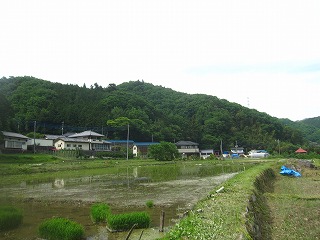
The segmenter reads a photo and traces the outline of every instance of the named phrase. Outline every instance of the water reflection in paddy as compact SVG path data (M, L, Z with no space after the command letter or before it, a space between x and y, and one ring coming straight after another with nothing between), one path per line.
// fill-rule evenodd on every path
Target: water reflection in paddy
M221 166L206 164L172 164L168 165L120 168L108 174L101 174L101 169L97 175L92 171L87 175L76 178L55 178L46 182L34 180L30 182L25 181L18 184L1 187L1 204L11 203L24 210L24 224L19 228L0 235L0 239L36 239L38 226L44 219L56 216L70 218L84 225L88 239L124 239L123 234L109 234L104 228L92 224L89 214L91 203L96 202L105 202L109 204L114 212L126 212L138 210L148 211L152 217L151 227L156 228L159 226L159 216L162 209L166 212L165 227L174 224L181 214L192 207L195 203L205 196L217 185L234 175L233 173L244 170L244 166L240 165ZM147 200L153 200L155 207L149 210L145 205ZM155 234L159 234L155 228Z

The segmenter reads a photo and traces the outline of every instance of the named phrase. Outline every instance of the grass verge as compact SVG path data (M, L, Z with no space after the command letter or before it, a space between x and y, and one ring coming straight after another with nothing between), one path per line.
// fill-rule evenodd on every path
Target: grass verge
M258 224L262 222L262 218L268 219L268 215L264 216L267 212L263 203L257 200L261 194L259 188L264 188L268 182L267 178L272 178L272 174L270 170L271 163L266 163L251 168L237 175L223 184L224 188L221 193L211 192L207 198L199 202L195 207L193 211L189 212L188 216L183 219L169 231L163 239L248 239L252 239L256 236L261 236L264 234ZM255 208L254 211L259 212L261 216L257 219L255 213L250 214L250 208ZM250 200L258 204L248 203L250 198L256 200ZM256 180L258 176L262 176L260 180ZM221 187L220 185L217 189Z

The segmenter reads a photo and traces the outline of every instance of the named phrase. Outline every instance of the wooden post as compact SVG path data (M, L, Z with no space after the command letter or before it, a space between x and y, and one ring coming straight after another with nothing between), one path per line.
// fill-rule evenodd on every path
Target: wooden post
M162 232L164 231L164 225L165 213L162 209L161 211L160 220L160 226L159 231Z
M130 236L131 235L133 230L138 224L136 222L132 227L128 233L126 238L124 239L127 240L128 240Z

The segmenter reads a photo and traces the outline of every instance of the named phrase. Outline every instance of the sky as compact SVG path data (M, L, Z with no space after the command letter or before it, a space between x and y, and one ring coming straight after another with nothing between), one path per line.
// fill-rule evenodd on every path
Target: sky
M19 76L33 76L47 81L90 86L95 83L106 88L111 83L118 85L125 82L138 80L190 94L204 94L216 96L268 114L278 118L288 118L294 121L320 116L320 0L314 0L159 0L7 0L0 0L0 77Z

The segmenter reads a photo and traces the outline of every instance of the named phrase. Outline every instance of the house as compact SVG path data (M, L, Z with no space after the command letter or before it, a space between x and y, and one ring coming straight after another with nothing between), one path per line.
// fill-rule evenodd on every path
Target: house
M4 139L4 149L24 150L27 150L27 145L28 137L18 133L9 132L5 131L2 131L2 132Z
M205 159L206 159L212 155L216 154L215 153L213 149L206 149L204 150L200 150L200 158Z
M133 156L138 157L138 155L141 157L147 157L148 153L148 148L152 145L159 144L159 142L134 142L133 146L132 150L133 148Z
M62 137L58 137L54 142L54 147L58 150L63 150L61 149L68 150L77 150L75 149L84 150L90 150L88 140L72 138Z
M193 156L191 155L199 156L200 153L199 148L199 144L191 141L178 141L178 142L174 144L176 145L179 153L182 154L183 159L184 157Z
M244 148L242 147L234 147L236 148L231 148L231 157L234 158L239 158L240 156L244 156Z
M111 149L111 143L107 141L101 140L104 135L88 130L90 131L85 131L83 132L70 135L68 137L62 136L54 140L54 145L57 150L63 149L74 150L79 149L84 150L105 151L110 151Z
M248 156L251 158L264 158L269 156L269 153L265 150L252 150L248 152Z

